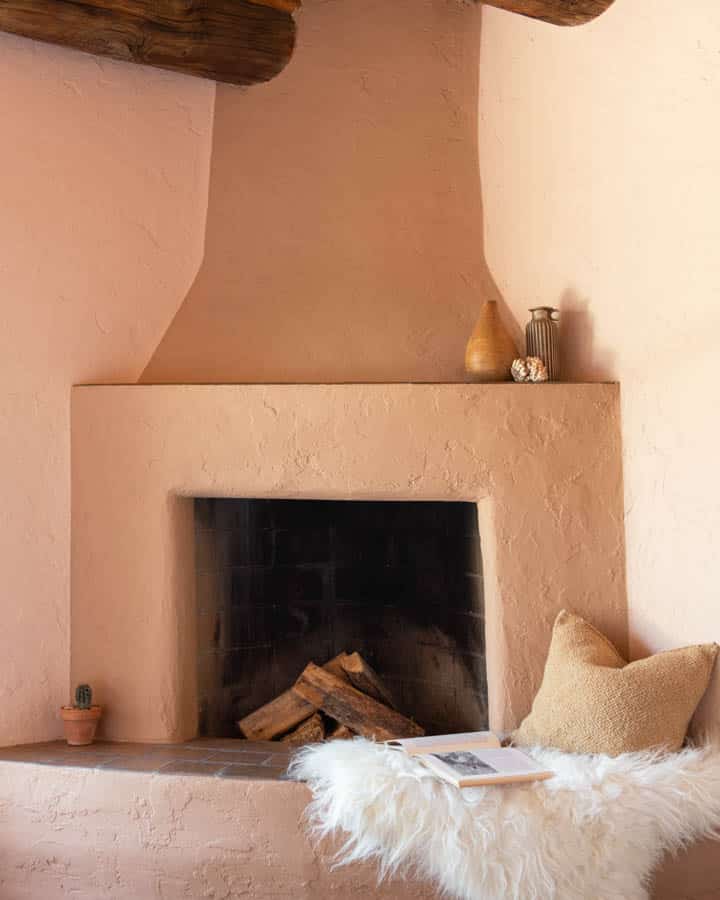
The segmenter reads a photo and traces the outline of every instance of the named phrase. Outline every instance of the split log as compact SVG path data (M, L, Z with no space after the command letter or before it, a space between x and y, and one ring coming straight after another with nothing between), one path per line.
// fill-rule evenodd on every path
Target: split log
M299 5L299 0L4 0L0 5L0 30L27 37L121 60L153 66L234 84L246 85L269 80L282 70L292 56L295 40L295 24L290 12Z
M292 690L305 700L360 735L378 740L388 740L400 737L409 737L423 735L425 731L414 722L359 691L340 678L310 662L293 687Z
M552 24L564 26L573 26L587 23L607 10L614 0L483 0L485 4L530 17L535 18Z
M338 725L336 728L326 735L326 739L330 741L352 739L356 734L344 725Z
M346 666L348 666L351 656L345 652L342 652L321 666L325 671L329 672L337 677L347 681L349 676L346 673Z
M319 713L316 713L288 734L281 738L281 742L293 746L321 742L325 737L325 728L322 717Z
M240 731L248 740L269 740L289 731L313 715L317 710L316 706L306 701L290 688L273 700L254 711L237 722ZM342 660L347 654L342 653L328 662L322 667L341 678L343 671Z
M249 740L269 740L291 729L312 716L316 709L314 705L307 702L292 690L287 690L269 703L264 705L237 722L237 724L242 734Z
M365 694L394 709L397 707L389 690L380 677L358 652L350 654L343 654L338 658L340 666L352 685Z

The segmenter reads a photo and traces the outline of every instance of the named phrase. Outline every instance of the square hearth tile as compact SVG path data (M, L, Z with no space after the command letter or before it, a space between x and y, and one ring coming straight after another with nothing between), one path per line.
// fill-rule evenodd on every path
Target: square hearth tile
M175 756L171 756L163 754L151 754L146 756L120 756L109 759L104 762L99 764L97 768L106 769L127 771L146 772L150 773L158 772L165 766L172 763L183 762Z
M287 768L293 756L293 752L288 750L289 751L273 753L269 759L263 764L276 768L283 767Z
M150 756L154 754L171 756L176 759L186 761L207 761L209 753L205 748L201 748L186 744L177 744L175 745L161 745L155 750L151 750Z
M40 765L147 773L254 778L275 780L283 776L292 756L292 750L277 742L256 742L233 739L201 739L181 744L167 744L119 743L99 741L85 747L71 747L63 741L58 741L0 749L0 762L30 763Z
M285 778L286 771L286 767L256 766L251 766L228 764L218 773L219 777L228 778L241 778L271 780L280 780Z
M54 764L63 767L88 768L95 768L104 765L112 760L119 759L108 754L86 753L79 754L69 754L59 758Z
M63 741L5 748L0 750L0 761L56 765L63 759L67 752L67 746Z
M283 746L280 742L265 740L248 740L241 738L208 738L204 737L192 740L188 746L195 748L202 748L209 751L250 751L254 752L265 751L276 751Z
M229 750L216 750L212 751L207 751L206 760L243 765L263 765L268 763L272 756L268 751L258 752L247 750L227 751Z
M174 760L174 761L166 763L157 771L164 775L176 774L185 775L203 775L212 776L220 773L225 764L220 762L214 763L205 761L185 760Z

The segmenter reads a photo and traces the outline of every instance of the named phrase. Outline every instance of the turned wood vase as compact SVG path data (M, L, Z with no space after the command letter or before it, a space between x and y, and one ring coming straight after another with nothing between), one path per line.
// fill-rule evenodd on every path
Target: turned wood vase
M483 305L473 331L466 347L465 360L465 370L472 380L480 382L495 382L511 380L510 368L514 359L519 355L515 344L509 332L505 327L500 316L496 301L486 301Z

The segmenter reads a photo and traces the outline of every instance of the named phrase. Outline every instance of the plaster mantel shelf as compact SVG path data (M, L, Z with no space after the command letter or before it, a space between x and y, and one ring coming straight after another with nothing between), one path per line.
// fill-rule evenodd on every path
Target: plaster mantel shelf
M235 387L252 388L271 387L275 388L322 387L354 387L363 388L386 387L434 387L479 388L494 390L522 388L539 390L554 389L570 386L575 387L601 385L614 385L619 383L612 381L599 381L595 382L573 381L551 382L537 385L508 382L493 383L471 382L399 382L212 382L153 383L115 382L110 383L98 382L79 383L73 388L110 388L115 387L160 388L224 388Z

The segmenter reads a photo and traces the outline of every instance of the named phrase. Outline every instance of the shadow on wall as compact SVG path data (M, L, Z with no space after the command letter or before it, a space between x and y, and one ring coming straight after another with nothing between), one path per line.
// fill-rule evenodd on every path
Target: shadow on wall
M142 375L141 382L462 381L465 344L484 298L500 299L484 260L482 211L477 150L478 80L481 10L454 0L307 0L298 18L299 46L287 70L273 82L245 91L218 85L205 259L195 283Z
M559 302L562 355L562 380L575 381L610 381L614 379L613 375L615 359L614 351L598 347L595 340L593 319L588 298L582 297L573 289L566 289Z

